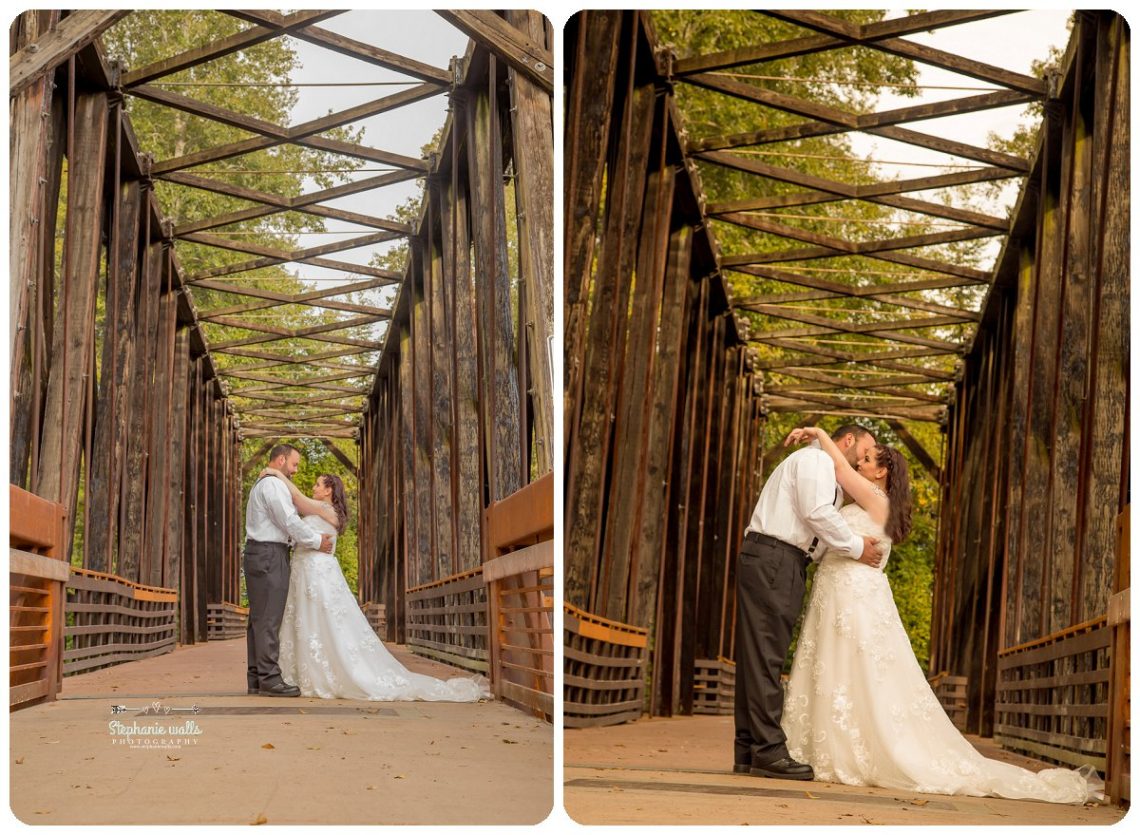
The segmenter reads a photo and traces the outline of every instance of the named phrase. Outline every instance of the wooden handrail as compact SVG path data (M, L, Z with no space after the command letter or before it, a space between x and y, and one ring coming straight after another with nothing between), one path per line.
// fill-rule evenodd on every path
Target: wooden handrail
M81 568L72 568L72 573L76 575L118 583L136 592L135 598L140 600L163 601L168 601L172 602L178 600L178 590L169 588L145 585L131 581L114 574Z

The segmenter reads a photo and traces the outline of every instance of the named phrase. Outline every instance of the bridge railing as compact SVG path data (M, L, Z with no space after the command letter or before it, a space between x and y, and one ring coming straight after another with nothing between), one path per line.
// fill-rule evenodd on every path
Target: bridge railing
M247 628L249 609L230 602L207 603L207 640L227 640L245 637Z
M1107 624L1111 632L1110 656L1112 660L1111 675L1109 686L1109 712L1107 730L1106 771L1107 796L1119 805L1130 802L1130 517L1130 505L1126 505L1117 520L1118 555L1114 588L1116 592L1109 600Z
M68 580L70 568L64 558L65 508L13 485L10 489L10 550L9 554L10 624L9 628L10 660L10 708L24 707L54 699L60 687L60 650L63 621L64 586Z
M175 649L178 629L178 590L141 585L111 574L78 568L73 570L67 588L66 614L68 623L64 631L63 675L80 673L167 653Z
M548 474L493 505L484 513L488 560L482 567L489 609L492 688L496 697L553 719L553 580L554 560L553 537L553 473Z
M481 567L407 589L405 599L407 646L414 652L471 671L487 674L489 670L488 624L486 588Z
M612 725L637 720L643 714L646 676L648 630L588 613L564 601L564 687L563 720L566 728Z

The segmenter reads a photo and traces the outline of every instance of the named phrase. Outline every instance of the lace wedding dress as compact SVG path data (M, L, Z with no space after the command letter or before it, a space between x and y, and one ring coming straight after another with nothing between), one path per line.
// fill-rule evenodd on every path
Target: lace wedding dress
M446 681L409 671L393 657L374 632L357 603L334 555L297 547L291 561L289 592L280 630L279 662L285 682L299 687L303 696L381 701L408 701L412 700L468 702L490 697L486 680L479 676L472 678L457 677ZM314 530L335 536L336 529L318 514L302 517Z
M786 691L782 723L791 757L812 765L817 780L935 794L1003 797L1076 804L1095 798L1102 785L1091 770L1078 771L1056 768L1035 773L1010 764L984 758L955 728L932 691L914 655L899 615L885 574L840 554L826 554L817 568ZM887 547L883 567L889 556L889 540L861 506L849 503L841 512L854 534L878 537Z

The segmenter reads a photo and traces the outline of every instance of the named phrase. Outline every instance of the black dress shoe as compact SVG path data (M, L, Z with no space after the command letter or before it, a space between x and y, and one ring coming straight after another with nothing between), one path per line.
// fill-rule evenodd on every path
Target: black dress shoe
M293 697L300 696L300 691L298 687L285 684L283 681L269 687L261 687L258 691L259 695L270 696Z
M749 774L751 770L751 762L741 763L738 762L733 764L733 772L739 774Z
M799 762L789 757L785 757L773 762L762 764L752 764L748 772L753 776L768 777L772 778L798 780L814 780L814 773L810 765Z

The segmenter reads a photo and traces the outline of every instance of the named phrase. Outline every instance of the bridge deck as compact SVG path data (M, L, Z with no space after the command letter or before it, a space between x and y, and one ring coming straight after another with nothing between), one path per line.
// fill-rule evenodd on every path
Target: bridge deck
M810 825L877 824L900 825L1111 824L1123 818L1123 811L1109 806L1070 806L1037 802L918 794L817 782L808 783L756 778L730 773L733 718L724 715L645 720L609 728L568 729L565 733L564 803L570 817L582 824L692 824L725 825L757 824ZM1006 753L982 738L970 739L984 754L1038 770L1045 764Z
M11 809L26 824L200 823L343 824L530 824L542 820L552 808L552 735L550 726L502 703L464 704L269 698L245 695L245 641L231 640L182 647L166 655L65 679L60 701L19 711L10 716ZM114 720L175 728L191 718L201 728L193 743L176 743L177 733L166 738L173 747L133 747L114 742L108 724ZM199 706L200 712L138 718L133 712L112 716L111 705L145 706L157 701L167 708ZM391 648L408 668L447 679L456 670Z

